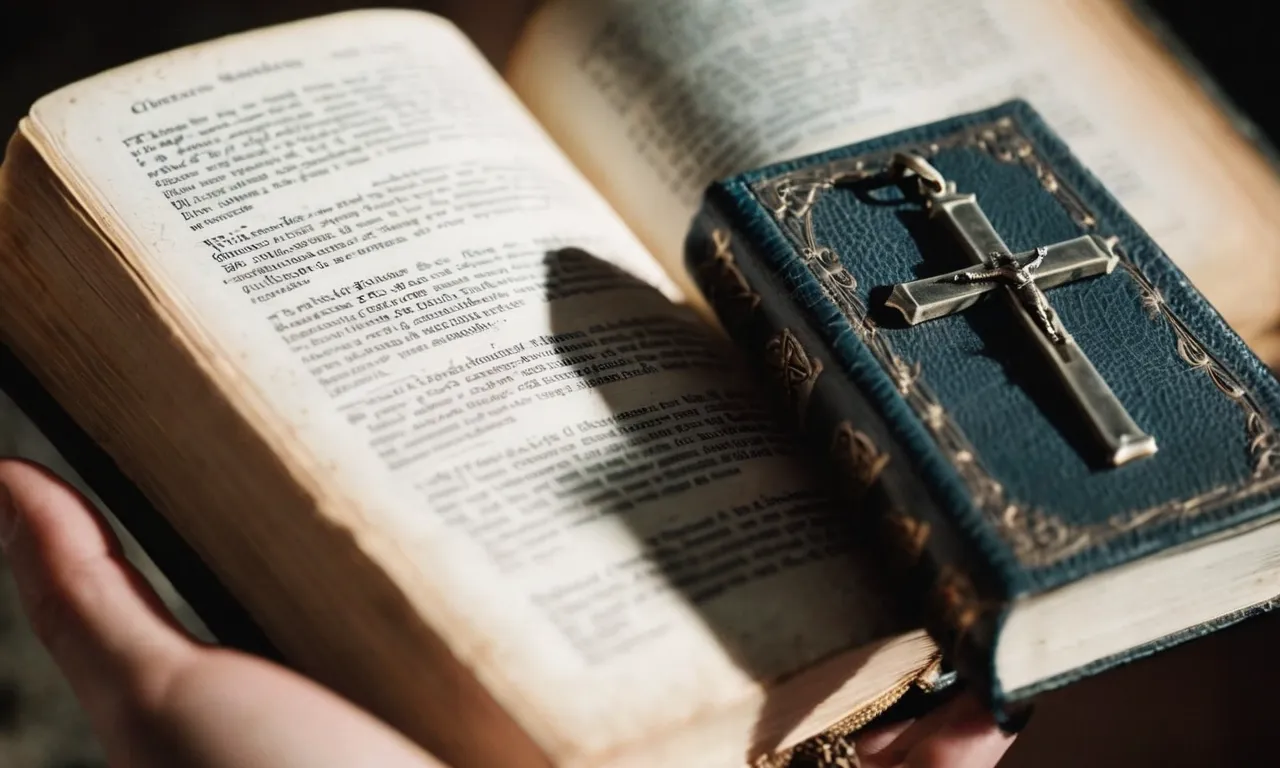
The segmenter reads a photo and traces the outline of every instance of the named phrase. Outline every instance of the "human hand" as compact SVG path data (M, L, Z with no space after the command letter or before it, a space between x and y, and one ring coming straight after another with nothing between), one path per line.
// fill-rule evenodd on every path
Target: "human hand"
M441 764L383 723L313 682L261 659L196 642L178 626L146 583L121 554L120 545L104 521L81 496L41 468L16 460L0 460L0 544L10 562L24 610L37 634L71 684L113 766L140 768L187 766L191 768L441 768ZM865 768L992 768L1013 739L998 732L988 716L973 700L961 698L923 718L866 734L857 741Z
M1000 731L989 713L974 696L966 695L956 698L919 719L892 724L860 735L855 741L862 768L994 768L1013 742L1014 736Z
M26 617L69 682L113 766L133 768L349 768L440 768L440 764L386 725L322 687L286 669L251 656L198 643L180 628L141 576L124 558L113 532L80 495L42 469L23 461L0 460L0 544L8 558Z

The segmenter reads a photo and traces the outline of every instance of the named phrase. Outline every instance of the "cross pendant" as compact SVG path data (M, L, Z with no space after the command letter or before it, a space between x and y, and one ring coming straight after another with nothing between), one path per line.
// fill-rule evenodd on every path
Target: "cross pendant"
M945 181L935 168L917 155L900 155L894 157L894 168L917 174L931 219L940 222L957 241L971 266L946 274L894 286L886 305L900 311L910 325L960 312L990 293L996 293L1017 318L1017 324L1032 341L1086 421L1107 463L1115 467L1156 453L1156 440L1141 430L1059 320L1042 290L1086 277L1108 274L1118 265L1118 258L1101 238L1090 235L1039 248L1025 254L1012 254L979 206L974 194L957 194L954 183Z

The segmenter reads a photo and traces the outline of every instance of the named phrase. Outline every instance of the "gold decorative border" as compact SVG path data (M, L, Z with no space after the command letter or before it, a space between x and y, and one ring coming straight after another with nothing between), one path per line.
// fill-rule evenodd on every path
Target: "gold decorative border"
M774 214L830 300L846 315L858 335L894 382L900 394L926 426L967 487L974 502L1006 540L1020 563L1028 567L1045 567L1145 525L1199 516L1280 487L1280 434L1261 409L1254 395L1211 355L1118 245L1116 249L1125 271L1137 284L1142 302L1153 320L1167 322L1175 335L1178 355L1193 368L1206 373L1220 390L1243 410L1246 421L1245 445L1254 465L1251 477L1241 484L1218 486L1198 496L1119 514L1099 524L1075 525L1050 512L1009 498L1003 487L984 466L972 445L923 379L922 364L902 359L884 336L856 290L858 281L829 246L819 243L814 232L812 212L825 193L839 185L870 179L884 173L894 152L914 151L928 157L951 147L974 147L1002 162L1020 164L1033 171L1041 183L1084 231L1096 231L1098 221L1080 197L1054 173L1013 119L1007 118L963 129L934 141L846 158L767 179L754 185L753 193Z
M722 321L727 328L734 328L745 322L761 303L761 296L754 291L737 265L732 250L732 238L728 229L716 228L710 232L711 257L698 268L706 300L717 309Z
M841 421L833 435L829 452L842 489L850 501L860 502L875 483L890 461L889 455L881 451L872 439L865 433L856 429L847 421Z
M810 356L789 328L783 328L771 337L764 347L764 362L772 372L788 405L794 410L798 419L803 422L814 387L823 369L822 360Z
M883 526L897 556L901 558L901 565L907 568L914 567L919 561L924 552L931 534L931 527L929 523L918 519L895 508L885 516Z

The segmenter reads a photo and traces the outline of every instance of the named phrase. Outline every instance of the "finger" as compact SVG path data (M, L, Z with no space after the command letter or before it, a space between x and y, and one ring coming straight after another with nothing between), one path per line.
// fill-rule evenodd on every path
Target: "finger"
M858 736L856 740L857 751L860 758L867 759L873 758L892 745L916 720L910 719L870 730Z
M171 678L160 701L151 704L149 716L139 721L129 753L118 753L132 765L152 768L327 768L441 768L445 767L384 723L308 679L264 660L219 649L205 649L194 654L194 659Z
M960 697L949 701L920 718L907 723L905 728L898 729L895 737L886 743L872 743L864 747L860 745L859 755L868 757L868 768L878 768L882 766L898 766L903 762L913 746L922 742L936 731L948 720L953 717L957 704L964 702L967 697Z
M6 533L0 541L9 560L23 608L36 633L63 672L93 721L101 728L110 731L110 720L123 709L120 701L182 662L197 646L181 631L151 589L123 557L115 535L84 498L43 468L21 461L0 459L0 529Z
M993 768L1012 744L1015 737L1000 730L985 707L975 697L965 696L952 703L948 717L923 739L910 746L903 763L906 768Z

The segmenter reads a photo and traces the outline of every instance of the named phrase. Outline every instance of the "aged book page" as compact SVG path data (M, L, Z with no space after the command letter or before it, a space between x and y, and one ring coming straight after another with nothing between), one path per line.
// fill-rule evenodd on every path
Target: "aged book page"
M63 89L38 102L25 129L122 254L217 366L259 405L264 426L290 434L301 465L324 468L322 481L357 503L341 521L357 539L395 548L413 563L426 589L406 589L453 650L555 760L596 756L664 737L690 745L704 732L740 759L751 740L792 741L801 716L771 711L763 684L844 650L899 634L812 483L717 336L681 303L678 289L455 28L424 14L385 11L344 14L221 40L136 63ZM882 645L900 671L926 662L933 647L918 631ZM840 685L858 665L836 664L826 685Z
M509 63L508 80L537 117L672 274L678 274L683 233L707 182L750 167L851 142L1019 97L1029 100L1250 342L1259 339L1280 313L1273 296L1280 285L1280 223L1267 213L1280 201L1280 186L1273 171L1117 0L931 0L901 4L871 0L790 0L786 2L686 3L675 0L556 0L535 16Z

